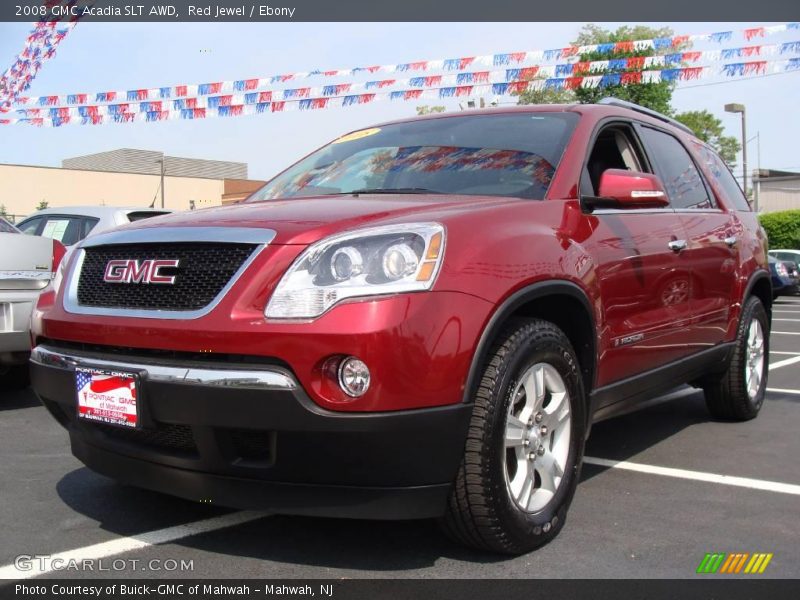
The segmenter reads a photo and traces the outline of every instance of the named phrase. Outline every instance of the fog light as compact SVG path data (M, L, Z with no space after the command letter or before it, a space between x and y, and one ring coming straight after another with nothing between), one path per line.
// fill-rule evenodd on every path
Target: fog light
M357 397L361 396L368 390L370 382L370 373L366 363L355 357L347 357L341 363L339 367L338 374L339 385L346 394L352 397Z

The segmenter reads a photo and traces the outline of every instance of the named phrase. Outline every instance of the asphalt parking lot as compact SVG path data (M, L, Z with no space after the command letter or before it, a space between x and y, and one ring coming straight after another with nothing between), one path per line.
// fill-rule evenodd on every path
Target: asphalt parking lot
M59 555L63 558L103 558L107 571L49 572L42 576L96 577L289 578L690 578L707 552L773 553L772 559L762 577L800 578L800 297L780 298L775 304L767 400L759 417L752 422L731 424L712 421L706 412L701 392L686 387L650 403L643 410L595 425L587 447L583 475L564 530L554 542L533 553L512 559L468 551L444 539L433 522L368 522L276 516L237 512L121 486L84 468L69 452L66 434L38 403L31 391L0 392L0 487L3 496L0 505L0 578L31 577L47 562L34 562L29 572L13 567L17 555ZM183 561L187 569L173 571Z

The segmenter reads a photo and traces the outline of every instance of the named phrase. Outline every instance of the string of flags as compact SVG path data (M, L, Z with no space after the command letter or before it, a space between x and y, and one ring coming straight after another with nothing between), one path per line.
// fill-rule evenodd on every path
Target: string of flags
M234 99L244 103L235 103L232 95L229 103L201 97L163 101L27 109L30 115L23 118L0 119L0 125L26 124L41 127L57 127L68 124L95 125L109 123L151 122L178 119L187 120L241 116L295 110L313 110L361 105L383 100L400 101L485 96L512 96L531 90L554 89L602 88L609 86L696 80L716 75L737 77L796 71L800 71L800 57L770 61L764 60L729 63L714 67L710 66L679 67L656 70L638 70L596 75L582 75L529 80L518 80L449 86L437 85L398 90L388 90L331 96L284 99L257 99L247 104L246 94Z
M8 112L23 92L27 90L45 62L53 58L57 47L67 36L77 23L78 17L71 17L69 21L65 22L55 21L42 21L35 23L34 27L26 38L22 51L16 56L12 64L0 77L0 113ZM46 0L44 4L47 8L62 4L61 0ZM76 5L77 0L68 0L66 6Z
M149 90L133 90L126 93L106 92L96 94L91 101L89 94L76 94L30 98L16 104L29 107L53 107L147 101L155 103L176 99L185 101L178 104L183 108L188 102L191 107L204 107L206 103L196 103L195 98L208 97L208 106L238 104L253 104L278 98L287 99L338 96L361 91L381 90L390 87L425 87L491 83L538 78L554 78L612 71L651 69L657 67L674 67L697 62L727 60L734 58L800 54L800 40L777 44L748 46L707 51L692 51L602 60L507 68L502 70L468 71L451 74L442 74L375 80L357 83L353 82L320 86L283 89L261 89L257 86L218 86L218 96L208 94L210 90L199 86L181 86L176 95L171 88L164 88L151 94ZM15 112L23 117L31 114L25 109L19 109Z
M609 62L609 67L588 67L588 71L615 67L610 65L624 59L613 59L614 54L651 50L655 54L664 56L664 66L674 63L707 60L728 60L776 52L783 53L791 50L782 45L747 46L718 51L682 52L684 46L697 42L723 43L732 40L736 32L747 42L788 31L800 30L800 23L793 22L769 26L694 35L677 35L672 37L567 47L547 50L538 50L420 61L387 65L362 66L347 69L317 70L290 73L257 78L112 91L43 96L31 98L18 98L16 104L22 106L83 105L91 98L94 103L106 103L118 101L141 101L216 95L221 93L252 92L276 85L313 77L341 77L380 73L443 72L450 73L480 67L490 68L505 67L511 68L563 60L575 61L582 54L597 53L610 56L609 61L591 61L597 65ZM575 62L571 64L550 66L561 68L552 76L578 75L585 63ZM379 82L391 80L377 80L374 87L380 90ZM661 63L654 62L647 66L661 66ZM322 87L337 90L335 85Z

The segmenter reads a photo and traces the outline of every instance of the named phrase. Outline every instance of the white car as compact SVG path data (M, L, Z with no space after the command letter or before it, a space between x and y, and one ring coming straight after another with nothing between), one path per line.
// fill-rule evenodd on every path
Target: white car
M38 211L20 222L16 227L25 234L44 236L57 240L66 246L71 246L88 236L103 232L115 227L143 219L171 213L171 210L130 207L95 206L77 206L73 207L48 208Z
M31 313L40 293L50 282L66 251L64 246L56 240L23 235L12 225L0 217L0 313L0 397L5 389L12 387L21 387L27 384L28 361L31 345L29 326Z

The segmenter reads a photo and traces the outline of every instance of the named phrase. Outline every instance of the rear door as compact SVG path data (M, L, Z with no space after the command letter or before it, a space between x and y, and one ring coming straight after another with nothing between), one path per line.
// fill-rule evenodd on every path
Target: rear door
M694 350L701 350L724 341L732 308L732 299L737 273L739 241L743 232L740 224L732 218L730 213L721 207L701 171L688 150L678 138L668 132L648 126L640 126L642 138L653 160L656 171L664 183L672 205L686 233L686 248L680 252L691 268L691 304L692 320L686 331L687 341Z
M691 351L686 347L684 331L691 317L689 307L690 289L689 272L685 257L670 248L670 244L686 238L681 220L671 207L652 209L599 209L592 213L596 229L586 243L596 262L604 325L601 332L602 358L598 381L600 386L654 369L685 356ZM606 169L627 169L632 171L653 172L650 162L630 122L616 120L605 125L597 134L585 168L581 183L582 195L595 195L600 176Z

